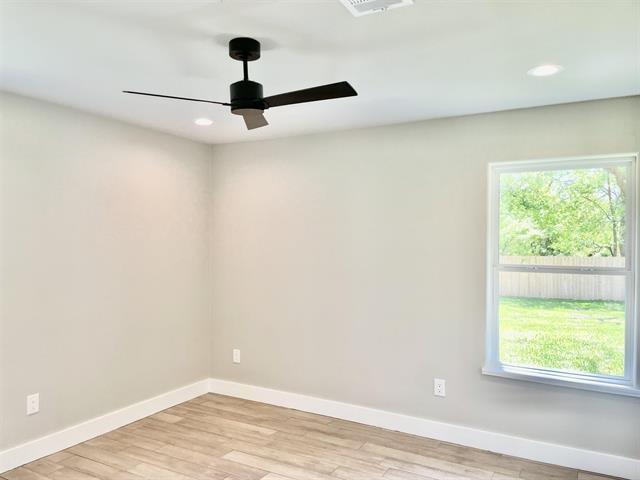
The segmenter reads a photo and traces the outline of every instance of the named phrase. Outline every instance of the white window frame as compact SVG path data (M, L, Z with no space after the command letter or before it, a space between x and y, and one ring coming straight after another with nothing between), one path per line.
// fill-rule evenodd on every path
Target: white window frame
M487 310L485 364L481 372L489 375L616 394L640 397L640 327L637 320L640 315L636 310L638 303L638 292L636 288L636 273L640 267L638 263L638 246L636 239L638 200L636 193L638 174L638 152L621 154L509 162L490 163L488 169L488 218L487 241ZM499 264L499 241L500 174L507 173L534 171L606 167L614 165L630 166L629 172L626 213L626 266L620 268L564 266L537 266ZM568 372L549 369L510 365L501 362L499 353L498 276L501 271L552 273L616 275L626 277L626 293L625 369L623 377Z

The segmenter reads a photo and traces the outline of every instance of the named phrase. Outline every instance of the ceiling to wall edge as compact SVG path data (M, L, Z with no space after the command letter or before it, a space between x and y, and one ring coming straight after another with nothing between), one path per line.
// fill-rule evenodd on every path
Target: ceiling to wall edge
M598 98L587 100L557 103L510 109L487 111L451 116L439 116L394 123L386 123L343 129L333 129L289 135L285 135L269 138L249 138L238 141L224 142L205 142L153 127L139 123L135 123L88 109L81 109L64 103L45 100L4 89L0 89L0 94L6 94L71 110L82 114L86 114L138 128L162 134L192 143L214 147L218 145L230 145L246 143L278 141L289 138L316 137L332 133L357 131L414 124L460 118L473 117L485 115L531 110L567 105L598 102L617 99L634 98L640 98L640 95L632 95Z

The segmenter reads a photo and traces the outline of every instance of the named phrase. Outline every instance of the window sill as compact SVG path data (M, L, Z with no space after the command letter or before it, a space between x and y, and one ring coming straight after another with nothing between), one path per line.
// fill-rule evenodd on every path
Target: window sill
M521 367L517 367L505 365L501 365L496 367L483 367L482 373L486 375L558 386L599 392L640 398L640 388L634 386L623 381L618 382L602 380L557 372L535 370Z

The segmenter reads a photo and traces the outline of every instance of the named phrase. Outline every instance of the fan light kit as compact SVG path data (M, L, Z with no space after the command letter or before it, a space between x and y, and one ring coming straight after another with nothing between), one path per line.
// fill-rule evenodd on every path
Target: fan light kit
M353 16L358 17L374 13L381 13L391 9L412 5L414 0L340 0L341 2Z
M543 64L545 65L540 65L533 68L526 73L531 76L542 77L554 75L560 72L564 68L560 65L548 64Z
M209 126L213 124L213 121L207 118L198 118L194 120L194 123L199 126Z
M230 57L243 63L244 79L230 85L230 102L223 102L134 91L123 91L124 93L171 99L217 104L230 107L231 113L242 116L246 126L249 130L266 126L268 123L263 113L267 109L281 106L354 96L358 94L349 83L345 81L266 97L263 96L263 88L260 83L249 80L248 73L248 62L258 60L261 54L260 43L255 39L244 37L232 39L229 43L229 53ZM209 119L198 119L194 122L199 125L209 125L198 121L205 121Z

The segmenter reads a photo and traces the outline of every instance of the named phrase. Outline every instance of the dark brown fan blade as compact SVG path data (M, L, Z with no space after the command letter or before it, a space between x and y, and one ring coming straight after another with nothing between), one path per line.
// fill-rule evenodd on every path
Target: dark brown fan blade
M225 106L230 106L229 103L198 99L185 97L172 96L156 94L134 91L123 91L123 93L133 94L140 95L156 97L173 99L190 101L206 103L217 104Z
M265 103L270 107L274 107L302 103L354 96L358 94L348 82L344 81L336 83L305 89L281 94L264 98Z
M250 130L266 126L269 125L261 110L247 110L247 112L242 114L244 120L246 125L247 129Z

